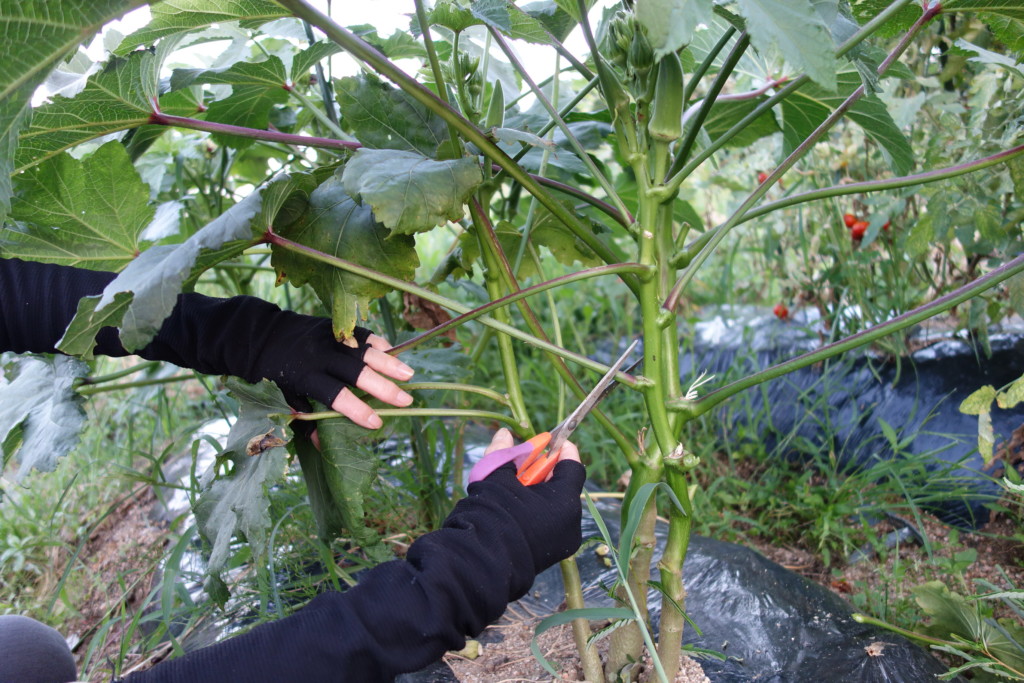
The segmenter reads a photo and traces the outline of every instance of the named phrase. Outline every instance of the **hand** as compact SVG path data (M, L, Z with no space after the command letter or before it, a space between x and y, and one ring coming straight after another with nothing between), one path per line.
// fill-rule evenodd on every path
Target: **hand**
M376 429L382 426L382 421L375 411L352 391L353 386L397 408L412 404L413 397L399 388L391 379L405 381L413 376L414 370L386 352L391 346L388 341L363 328L356 327L352 337L344 342L335 341L329 320L283 311L275 322L273 334L261 352L257 361L258 374L277 383L292 407L309 410L304 404L307 397L320 401L364 428Z
M494 451L502 449L511 448L514 444L513 437L510 431L506 428L501 428L494 435L491 442L485 449L484 456ZM580 456L577 448L571 441L566 441L558 453L558 462L565 460L581 463ZM553 469L545 480L549 482L553 475Z
M467 498L460 501L452 517L462 509L502 509L520 531L530 552L536 573L573 554L582 543L581 526L582 507L580 497L585 477L585 470L580 462L578 450L572 443L566 441L559 453L559 461L546 481L530 486L525 486L517 480L515 464L509 463L497 469L481 481L469 485ZM512 436L505 428L495 434L487 451L513 446ZM520 595L511 595L509 599L516 599Z
M388 380L385 376L402 381L408 381L414 374L413 369L393 356L386 353L392 345L384 338L372 333L366 339L367 348L363 356L364 367L360 371L355 383L356 387L389 404L398 407L406 407L412 403L413 397ZM341 389L331 403L332 409L344 415L357 424L370 429L379 429L382 425L382 420L368 404L356 396L348 386Z

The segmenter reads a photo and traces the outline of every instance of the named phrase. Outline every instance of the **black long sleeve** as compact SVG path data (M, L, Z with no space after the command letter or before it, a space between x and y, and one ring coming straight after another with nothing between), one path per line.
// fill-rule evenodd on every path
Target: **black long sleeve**
M256 297L215 298L193 293L179 294L176 305L151 343L134 353L146 359L166 361L207 374L228 374L253 382L265 378L277 382L294 407L296 398L310 396L329 406L343 386L354 386L363 365L362 359L369 331L356 327L356 348L334 340L330 320L293 313ZM12 259L0 259L0 351L52 353L74 316L81 297L99 295L116 274ZM121 344L116 328L107 327L97 335L96 354L118 357L130 354Z
M424 536L411 545L406 559L383 563L369 572L357 587L343 593L324 593L291 616L128 677L124 683L208 683L228 681L265 682L389 681L400 673L418 670L441 657L446 650L464 647L466 635L475 636L502 614L508 603L526 594L538 572L571 554L580 545L580 493L585 475L582 465L563 460L548 483L525 487L517 481L512 466L502 467L486 479L469 486L469 496L458 504L441 529Z

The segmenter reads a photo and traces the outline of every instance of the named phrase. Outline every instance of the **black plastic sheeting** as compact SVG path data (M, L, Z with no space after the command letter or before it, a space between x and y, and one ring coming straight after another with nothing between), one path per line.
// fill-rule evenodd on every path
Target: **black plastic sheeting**
M836 361L805 368L741 393L721 405L714 415L725 424L744 425L770 449L789 456L814 450L825 455L834 452L841 467L864 467L898 458L909 459L921 465L915 473L914 468L899 468L907 490L929 511L946 523L970 529L984 525L990 516L986 505L998 499L1002 491L996 479L1003 464L986 468L977 449L978 418L958 411L962 400L986 383L998 388L1024 375L1024 334L994 334L990 339L990 356L976 344L957 339L942 340L898 361L885 362L855 351ZM693 350L681 355L681 372L685 387L703 370L718 376L707 389L818 347L820 342L812 326L748 312L732 312L697 325L691 331ZM997 447L1024 424L1024 406L1009 411L993 407L992 418ZM895 453L883 433L879 418L887 422L908 445Z
M725 661L706 657L699 660L712 683L910 683L933 680L947 669L926 650L891 632L852 621L853 607L832 592L742 546L694 536L684 566L687 613L702 631L700 637L689 624L684 633L685 644L718 652L726 657ZM612 606L605 588L615 585L615 569L607 567L591 546L582 551L578 559L587 607ZM555 566L540 575L523 603L536 613L551 613L565 600L560 570ZM445 683L458 681L447 666L440 662L418 673L399 677L405 683ZM618 504L602 501L597 505L616 542L619 524ZM584 510L584 537L599 536L597 525ZM658 524L654 567L664 546L666 525ZM648 601L655 630L660 616L655 607L660 603L652 589ZM488 629L479 639L484 643L500 641L501 629Z

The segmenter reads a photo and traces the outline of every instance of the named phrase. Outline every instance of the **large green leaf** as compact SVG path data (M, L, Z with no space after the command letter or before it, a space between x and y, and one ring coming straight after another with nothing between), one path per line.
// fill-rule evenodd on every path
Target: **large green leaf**
M268 21L290 15L283 7L267 0L167 0L153 4L151 10L152 18L148 25L125 38L115 52L122 55L140 46L149 46L162 37L208 28L213 25L243 19L245 25L255 26Z
M698 25L709 23L712 16L713 6L712 0L636 0L636 19L646 28L648 37L657 59L670 52L675 52L689 44Z
M282 479L285 471L287 455L284 447L290 437L283 418L270 418L275 414L288 415L291 410L277 386L266 380L254 386L230 377L226 383L239 402L239 414L229 433L222 456L232 463L230 474L205 483L194 509L199 530L211 546L207 569L215 585L220 585L218 575L229 559L231 542L237 535L244 535L255 556L262 556L267 550L267 541L270 524L270 488Z
M1020 21L1024 21L1024 4L1016 0L950 0L941 4L943 13L966 11L967 12L981 12L1008 17Z
M271 108L287 101L290 78L281 60L276 55L258 62L240 61L226 68L212 69L176 69L171 80L171 86L176 89L197 83L232 85L232 95L211 103L204 118L212 122L223 123L261 130L267 130ZM239 148L247 147L255 141L251 138L231 135L215 134L213 139L219 144Z
M390 559L391 555L380 539L379 534L365 525L365 497L377 477L379 458L365 442L365 437L373 432L356 425L345 418L333 418L318 421L317 425L324 477L334 502L341 514L345 528L369 556L378 561Z
M333 177L325 182L312 193L307 213L288 227L277 231L283 236L317 250L402 279L412 279L418 264L414 238L406 235L394 235L383 225L375 221L369 206L359 206L345 191L340 177ZM357 316L365 317L370 300L386 294L391 288L342 270L324 267L321 263L275 246L272 260L281 280L288 280L297 287L309 283L332 315L334 333L340 339L351 335Z
M87 356L91 351L93 338L103 326L120 324L120 338L126 349L136 350L146 345L175 306L177 296L192 279L194 274L225 258L235 255L262 239L279 211L290 198L308 196L317 181L309 173L278 177L261 190L251 194L180 244L152 246L136 258L107 286L101 296L84 298L80 302L76 316L58 347L66 353Z
M480 165L475 159L466 157L437 162L412 151L359 149L345 167L343 177L345 191L356 200L370 205L377 220L396 233L405 234L427 231L448 221L457 221L463 217L465 204L470 196L484 179Z
M818 85L830 91L836 87L837 62L834 55L834 46L829 27L809 0L737 0L738 11L746 20L752 43L760 51L767 52L775 47L793 68L808 75Z
M720 101L715 103L704 123L704 129L712 141L719 137L738 123L760 105L767 98L757 98L752 100ZM771 135L781 130L771 111L766 111L747 125L726 144L727 147L747 147L762 138Z
M19 132L29 119L29 105L32 95L58 61L96 33L103 25L135 7L145 4L144 0L81 0L61 3L3 0L0 4L0 63L4 65L0 77L0 223L7 216L12 192L11 179Z
M470 10L463 7L454 0L439 0L427 15L429 24L443 26L455 32L461 32L472 26L479 25L484 22L473 14ZM413 28L418 33L423 32L417 23Z
M853 71L844 71L838 75L837 91L828 91L816 84L810 83L801 88L784 100L780 111L785 153L790 153L800 144L852 93L862 84L859 74ZM894 122L885 105L875 95L865 95L856 102L846 115L862 127L866 135L877 143L886 157L895 175L907 175L914 166L913 152L907 139Z
M43 471L53 471L59 458L67 454L78 442L79 433L85 421L85 414L81 407L82 399L73 389L75 379L87 375L88 367L79 361L63 356L47 358L33 357L21 359L17 364L16 374L9 369L6 378L0 373L0 442L10 449L20 444L17 450L20 463L17 478L22 478L33 468ZM0 463L8 461L12 452L0 453Z
M987 24L996 36L1002 41L1012 50L1018 52L1024 52L1024 17L1020 18L1015 18L1007 16L983 14L983 17Z
M438 147L448 139L448 129L443 120L402 91L392 87L371 76L345 77L337 82L337 99L344 121L361 143L367 147L418 151L427 156L434 156Z
M551 44L551 37L541 22L523 11L507 0L478 0L470 6L472 13L486 24L512 38L540 44Z
M12 206L11 217L21 225L0 232L0 250L6 256L99 270L118 271L136 257L140 249L139 235L153 219L155 210L149 201L149 188L139 177L123 145L113 140L80 161L65 153L34 167L17 178L18 195Z
M83 91L72 97L57 96L50 102L35 109L30 126L21 132L14 170L20 172L79 144L102 136L137 127L148 122L153 111L153 102L160 92L159 71L164 51L154 54L148 51L139 51L124 59L115 58L100 72L90 77ZM173 94L159 99L162 112L175 115L194 115L196 111L194 98Z

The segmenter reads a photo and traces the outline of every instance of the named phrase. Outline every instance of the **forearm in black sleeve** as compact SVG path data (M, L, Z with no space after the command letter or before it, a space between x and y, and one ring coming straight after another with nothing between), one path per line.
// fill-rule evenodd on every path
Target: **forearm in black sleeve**
M220 299L194 294L181 294L175 308L155 338L136 354L144 358L166 361L209 374L231 374L253 382L261 379L254 370L256 357L280 316L289 315L268 302L252 297ZM0 351L52 353L75 314L79 300L84 297L98 295L117 274L13 259L0 259ZM95 353L115 357L130 355L120 342L115 328L107 327L98 334Z
M441 657L447 650L464 647L465 637L476 635L502 614L508 603L526 594L537 572L570 554L579 544L579 493L585 475L579 463L562 462L550 484L557 487L540 495L515 482L515 472L502 472L471 486L471 496L460 502L441 530L426 535L412 544L406 559L385 563L370 571L358 586L344 593L326 592L289 617L128 677L125 683L146 683L246 681L365 682L388 681L400 673L418 670ZM535 533L535 527L544 524L560 528Z

